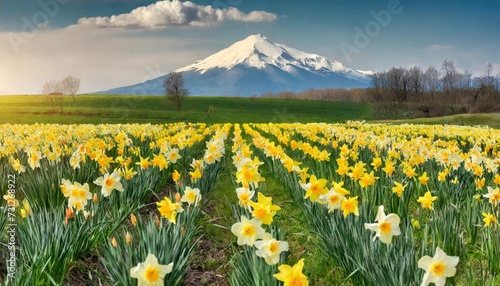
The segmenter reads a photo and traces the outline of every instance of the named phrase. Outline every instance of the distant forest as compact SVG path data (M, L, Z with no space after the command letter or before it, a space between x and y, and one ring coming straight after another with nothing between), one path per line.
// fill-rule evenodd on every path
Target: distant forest
M263 94L262 97L281 98L291 98L313 100L363 102L371 102L377 107L376 118L393 118L426 117L440 116L461 113L500 112L500 73L494 74L493 65L488 63L482 76L473 76L471 71L466 70L462 71L457 68L452 60L445 60L442 64L440 69L431 66L424 70L417 66L409 68L394 67L389 70L376 73L371 76L371 87L364 89L343 89L337 88L333 89L309 90L299 93L290 92L270 93Z

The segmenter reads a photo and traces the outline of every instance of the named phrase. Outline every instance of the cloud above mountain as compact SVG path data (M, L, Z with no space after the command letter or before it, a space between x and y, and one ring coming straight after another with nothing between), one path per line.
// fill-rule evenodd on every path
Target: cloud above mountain
M182 2L177 0L160 1L150 5L136 8L129 13L110 16L111 17L97 17L79 18L77 26L82 26L102 28L152 29L155 28L192 26L197 27L206 27L215 26L226 21L247 22L271 22L277 19L277 15L264 11L253 11L249 13L245 13L234 7L225 8L223 9L215 8L210 5L205 6L196 4L190 1Z

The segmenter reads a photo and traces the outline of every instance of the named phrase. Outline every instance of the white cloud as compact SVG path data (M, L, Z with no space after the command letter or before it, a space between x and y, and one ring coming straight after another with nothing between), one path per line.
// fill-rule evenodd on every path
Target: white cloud
M114 15L110 17L100 17L80 18L77 25L104 28L112 27L129 28L146 28L146 29L177 26L196 26L201 27L214 26L228 20L242 22L268 22L276 20L276 14L263 11L253 11L249 13L245 13L233 7L222 9L215 8L209 5L207 6L199 5L189 1L183 2L176 0L158 1L148 6L139 7L126 14Z

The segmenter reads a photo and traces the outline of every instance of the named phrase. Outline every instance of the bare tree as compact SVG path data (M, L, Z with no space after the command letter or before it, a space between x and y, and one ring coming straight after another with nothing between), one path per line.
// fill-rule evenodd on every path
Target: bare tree
M447 59L443 61L441 68L442 70L442 79L443 85L444 99L446 103L452 103L452 96L453 92L458 88L459 78L459 73L456 68L454 62L451 60ZM453 98L454 102L457 98Z
M435 94L441 90L440 79L440 75L438 70L433 66L429 66L425 72L424 73L424 90L429 93L430 93L433 98Z
M51 80L46 82L42 85L41 93L45 95L48 95L52 93L63 93L61 82L55 80Z
M169 75L164 81L163 85L165 89L165 93L168 101L172 102L180 111L182 107L182 102L185 97L189 95L189 93L185 86L184 77L183 79L182 73L171 71Z
M51 105L52 106L52 110L55 111L55 105L59 105L61 112L63 112L63 104L64 100L63 95L63 90L62 85L60 81L52 80L44 83L41 90L41 93L45 95L47 100Z
M73 102L75 102L75 96L78 92L80 87L80 82L82 81L78 78L72 76L68 76L61 80L62 93L72 96Z
M408 94L408 89L410 80L408 70L401 67L399 68L392 67L386 74L388 82L388 86L390 89L393 96L394 101L398 102L402 102L406 101Z
M419 96L422 91L422 89L424 74L421 69L417 66L412 66L408 71L410 84L409 82L409 89L413 92L415 96Z

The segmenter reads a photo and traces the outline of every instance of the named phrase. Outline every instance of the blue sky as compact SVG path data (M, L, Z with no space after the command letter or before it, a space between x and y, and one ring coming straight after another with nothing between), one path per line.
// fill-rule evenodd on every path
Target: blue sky
M500 72L500 16L500 1L402 0L222 0L162 1L139 0L0 0L0 94L24 94L39 93L44 81L63 78L69 74L82 79L81 92L91 92L140 82L159 76L208 56L251 34L261 33L272 41L337 60L354 69L380 71L396 66L410 67L417 64L424 69L431 65L439 68L444 59L452 59L460 70L471 70L476 75L481 75L487 62L493 63L495 74Z

